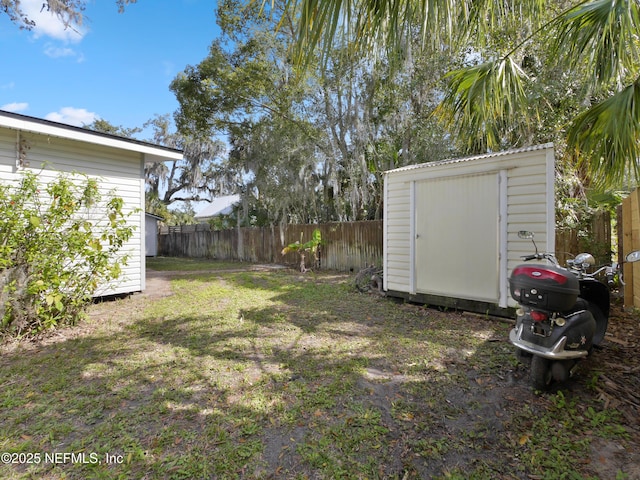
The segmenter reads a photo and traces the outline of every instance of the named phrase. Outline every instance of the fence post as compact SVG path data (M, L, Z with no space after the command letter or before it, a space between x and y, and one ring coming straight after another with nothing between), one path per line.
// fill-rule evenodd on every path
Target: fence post
M245 261L244 254L244 240L243 233L242 229L240 225L240 219L238 219L237 232L237 250L236 254L239 261Z

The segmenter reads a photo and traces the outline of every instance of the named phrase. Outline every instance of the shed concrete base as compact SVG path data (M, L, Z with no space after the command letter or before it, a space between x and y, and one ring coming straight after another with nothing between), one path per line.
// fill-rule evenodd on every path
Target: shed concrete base
M385 293L391 297L401 298L409 302L422 304L472 312L493 316L514 318L515 314L515 308L511 307L503 308L495 304L487 302L475 300L455 298L429 294L419 293L413 294L397 291L389 290Z

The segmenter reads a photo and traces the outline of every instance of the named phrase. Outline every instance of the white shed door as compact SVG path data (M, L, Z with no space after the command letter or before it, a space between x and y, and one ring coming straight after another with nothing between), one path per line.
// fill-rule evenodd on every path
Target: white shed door
M415 283L417 292L476 300L496 302L499 298L499 204L500 198L499 175L495 173L425 180L415 183Z

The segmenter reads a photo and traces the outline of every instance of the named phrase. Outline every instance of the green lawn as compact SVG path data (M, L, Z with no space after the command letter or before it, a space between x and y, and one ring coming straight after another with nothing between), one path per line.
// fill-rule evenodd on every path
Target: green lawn
M199 259L168 257L148 257L145 262L148 269L159 271L184 271L220 270L239 269L248 267L250 264L241 262L223 261L208 259Z
M157 270L213 270L176 276L172 283L173 295L156 300L142 295L92 306L90 320L34 343L4 345L0 362L0 478L92 479L192 479L196 478L377 479L441 478L445 479L598 478L595 446L613 442L623 448L636 449L615 410L605 409L589 385L595 381L588 372L586 382L573 383L573 389L540 396L531 391L507 341L509 323L466 314L440 311L355 292L348 275L283 271L223 271L241 265L157 258L149 266ZM624 468L610 463L611 478L626 478Z

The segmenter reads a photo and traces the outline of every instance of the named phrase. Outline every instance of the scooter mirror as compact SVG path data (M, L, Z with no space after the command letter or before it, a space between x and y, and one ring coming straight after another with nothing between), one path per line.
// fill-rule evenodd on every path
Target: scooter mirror
M588 266L592 266L595 265L595 260L593 256L591 254L587 253L579 253L575 258L573 262L576 265Z
M522 239L533 239L534 237L534 232L521 230L522 231L518 231L518 237Z
M625 260L628 262L635 262L639 260L640 260L640 251L633 251L625 256Z

